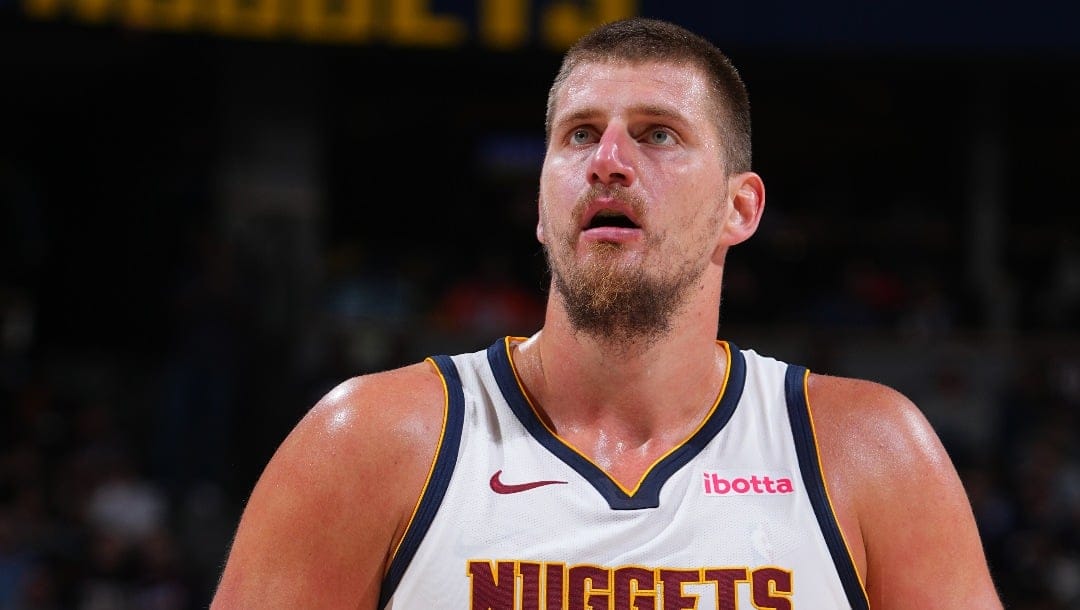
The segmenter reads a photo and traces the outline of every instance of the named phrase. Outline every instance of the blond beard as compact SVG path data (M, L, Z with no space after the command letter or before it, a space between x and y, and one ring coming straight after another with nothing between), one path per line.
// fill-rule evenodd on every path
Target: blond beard
M585 264L577 264L574 255L578 235L573 231L558 234L550 225L545 227L545 233L553 238L552 245L544 242L544 251L554 290L559 295L571 326L578 331L610 345L647 346L670 332L673 318L688 301L691 290L696 286L708 267L705 257L683 259L669 275L661 276L649 273L643 259L632 265L620 257L623 246L614 243L602 242L591 244ZM580 219L589 204L600 195L616 198L628 204L637 218L645 218L649 207L637 194L619 185L606 186L595 184L576 203L571 218ZM657 250L664 238L646 234L646 250ZM705 235L717 231L713 225Z
M687 260L674 275L666 278L651 276L642 265L629 265L617 259L621 246L609 243L599 243L590 247L589 263L582 265L569 264L561 267L555 262L550 248L544 246L554 288L560 296L571 325L575 330L608 344L628 347L649 345L666 335L672 329L672 319L684 305L692 288L697 285L706 268L705 264L694 264Z

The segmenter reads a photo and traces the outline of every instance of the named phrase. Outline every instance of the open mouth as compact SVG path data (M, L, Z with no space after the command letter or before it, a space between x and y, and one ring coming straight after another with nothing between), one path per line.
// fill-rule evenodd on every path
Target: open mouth
M624 214L615 210L601 210L593 216L586 226L586 230L590 229L603 227L630 228L635 229L640 227Z

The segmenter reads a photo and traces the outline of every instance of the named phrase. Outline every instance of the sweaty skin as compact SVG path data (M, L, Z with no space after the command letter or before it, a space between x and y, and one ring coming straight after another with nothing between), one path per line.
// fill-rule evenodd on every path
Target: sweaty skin
M722 385L728 362L715 340L726 250L754 234L764 207L764 183L754 172L727 174L703 74L687 64L601 62L578 65L558 92L551 135L540 182L538 238L549 249L553 273L572 278L602 272L620 281L633 276L678 289L677 305L662 313L660 330L639 335L582 331L571 322L566 295L554 286L547 305L543 329L512 347L513 361L528 394L550 426L627 489L635 487L650 466L698 426ZM422 363L348 380L317 403L280 446L257 483L242 517L212 608L377 608L380 582L410 520L434 459L445 411L445 390L431 363ZM829 497L861 580L874 610L924 610L928 608L1000 609L967 498L955 470L933 430L914 404L892 389L866 381L811 374L807 383L809 405ZM606 206L633 213L636 228L588 229L587 218Z

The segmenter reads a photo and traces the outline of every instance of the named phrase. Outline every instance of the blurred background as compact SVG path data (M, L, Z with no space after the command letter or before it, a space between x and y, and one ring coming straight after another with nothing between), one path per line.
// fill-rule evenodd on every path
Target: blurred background
M633 14L670 19L708 36L732 57L748 84L754 115L755 168L766 180L769 205L758 235L729 255L720 337L826 373L874 378L902 391L923 408L953 456L970 494L996 581L1010 609L1080 609L1080 425L1080 206L1076 196L1080 116L1080 8L1063 0L1000 4L960 0L768 2L752 5L641 0L0 0L0 609L185 609L206 607L245 499L277 444L318 397L349 376L405 364L432 354L479 350L504 334L530 335L539 325L548 280L533 229L546 93L564 49L592 25Z

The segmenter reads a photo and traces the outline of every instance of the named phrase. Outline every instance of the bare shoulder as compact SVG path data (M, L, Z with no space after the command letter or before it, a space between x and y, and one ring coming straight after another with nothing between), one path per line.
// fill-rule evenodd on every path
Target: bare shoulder
M968 498L947 450L919 408L903 394L887 386L865 380L811 374L807 384L809 404L825 478L837 517L870 598L870 606L879 610L936 607L1000 608Z
M872 475L892 470L904 470L913 463L925 460L937 462L947 457L931 426L917 406L903 394L888 386L867 380L812 374L808 381L808 396L819 440L826 443L828 449L847 453Z
M214 601L214 608L249 607L294 607L302 600L305 607L374 607L385 568L415 506L436 451L444 419L445 394L441 379L431 364L424 362L385 372L348 379L329 392L308 411L280 445L260 477L246 506Z
M293 433L311 432L313 445L343 448L363 446L366 460L370 458L372 449L405 449L439 431L442 421L445 396L441 379L431 363L424 362L397 369L351 378L336 386L316 403L298 424Z
M943 486L951 490L959 488L960 483L947 453L930 424L915 404L900 392L883 384L859 379L818 375L811 375L807 385L809 405L823 467L837 510L858 522L858 531L868 534L867 522L880 519L882 512L893 508L904 509L906 504L919 502L921 493L933 494L932 486Z
M425 475L433 457L443 421L445 396L441 380L431 364L424 362L389 371L355 377L343 382L329 392L307 412L278 449L267 468L295 460L301 468L292 475L303 478L322 477L339 489L348 486L361 493L366 489L378 489L386 478L383 474L387 468L399 473L415 469ZM398 489L403 481L398 478L390 488Z

